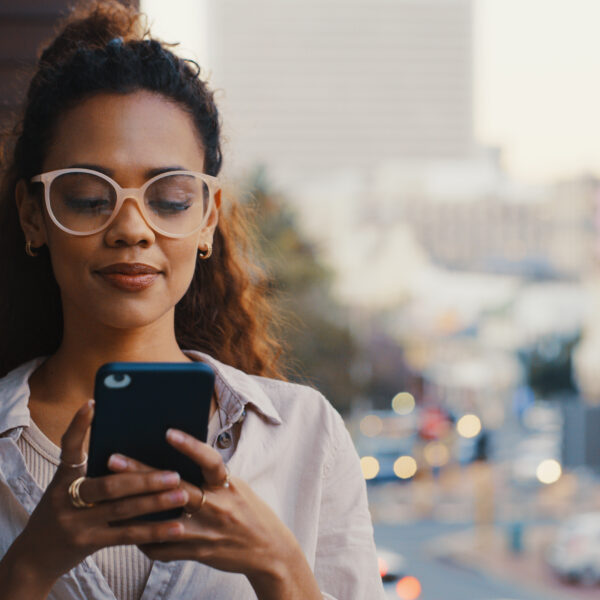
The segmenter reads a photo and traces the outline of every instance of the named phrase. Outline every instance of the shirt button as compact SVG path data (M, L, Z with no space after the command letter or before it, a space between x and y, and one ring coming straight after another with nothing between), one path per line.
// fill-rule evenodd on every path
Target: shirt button
M231 447L233 442L231 434L227 430L218 435L217 440L217 446L222 449L227 449Z

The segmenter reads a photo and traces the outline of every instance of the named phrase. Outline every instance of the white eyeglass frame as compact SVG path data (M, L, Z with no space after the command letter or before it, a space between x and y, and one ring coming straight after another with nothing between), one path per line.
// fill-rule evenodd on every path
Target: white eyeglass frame
M44 191L45 205L50 218L57 227L66 233L76 236L87 236L96 234L108 228L117 216L125 200L130 199L135 201L139 211L147 225L154 231L165 237L177 239L186 237L199 231L206 225L206 221L215 209L215 194L221 189L218 178L199 172L183 170L168 171L155 176L148 180L140 188L124 188L111 178L103 173L95 170L84 168L68 168L46 172L32 177L31 182L40 182L44 184ZM108 220L100 228L87 232L80 232L74 231L62 225L55 216L51 208L50 195L51 184L57 177L68 173L85 173L95 175L109 182L115 190L117 199L112 213ZM208 209L200 225L190 232L179 234L169 233L156 226L149 217L144 206L144 195L146 190L152 183L165 177L174 175L189 175L197 177L205 183L209 191L209 198Z

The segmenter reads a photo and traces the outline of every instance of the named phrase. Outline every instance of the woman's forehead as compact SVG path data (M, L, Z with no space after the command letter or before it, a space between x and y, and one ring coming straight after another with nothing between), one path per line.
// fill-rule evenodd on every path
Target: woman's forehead
M186 169L203 171L204 151L192 118L189 113L174 102L158 94L142 91L137 91L126 94L113 94L101 93L85 99L63 113L59 118L54 129L52 142L44 162L44 170L50 170L80 163L97 164L114 171L124 168L138 168L146 170L166 164L185 165Z

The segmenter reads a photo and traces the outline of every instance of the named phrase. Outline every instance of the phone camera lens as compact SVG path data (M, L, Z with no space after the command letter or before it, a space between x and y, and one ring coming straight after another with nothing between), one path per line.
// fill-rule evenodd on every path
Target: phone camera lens
M126 374L110 374L104 378L104 385L109 388L118 389L127 387L131 382L131 377Z

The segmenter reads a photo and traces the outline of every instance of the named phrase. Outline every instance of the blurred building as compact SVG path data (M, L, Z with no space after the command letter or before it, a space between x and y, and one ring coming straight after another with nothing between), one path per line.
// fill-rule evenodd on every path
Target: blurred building
M212 61L214 68L213 83L224 90L221 100L231 144L226 153L239 165L265 164L274 171L304 172L309 176L341 168L367 169L390 159L468 157L473 151L473 66L472 0L263 0L212 0L209 4Z
M576 279L591 271L594 260L594 215L599 183L593 178L582 178L538 188L527 188L510 181L484 161L471 160L399 164L389 167L379 183L376 203L380 211L377 217L383 224L400 220L412 229L416 239L433 262L440 267L456 270L517 275L529 278L561 278Z
M52 37L57 22L74 3L70 0L0 0L0 129L12 123L18 113L35 66L40 46ZM139 4L137 0L121 0L126 4Z
M18 2L7 0L0 0L0 124L3 128L13 119L18 110L23 98L37 58L37 50L41 43L50 37L57 20L70 4L67 0L30 0Z

